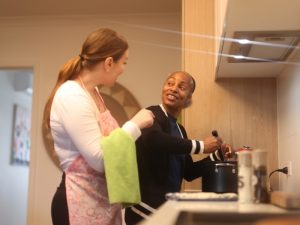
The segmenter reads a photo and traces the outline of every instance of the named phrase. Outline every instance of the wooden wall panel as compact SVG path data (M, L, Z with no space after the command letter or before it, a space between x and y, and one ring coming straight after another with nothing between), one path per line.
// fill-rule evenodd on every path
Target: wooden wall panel
M269 153L269 163L268 167L270 171L276 168L278 163L277 144L276 80L271 78L239 79L234 78L215 81L215 66L216 64L214 56L215 50L215 39L207 37L215 36L214 19L214 1L210 0L183 0L182 24L183 34L182 41L183 51L182 53L183 69L192 74L195 78L197 83L195 92L193 98L193 105L184 111L183 116L184 123L190 138L202 139L209 134L213 129L217 129L222 139L236 148L248 145L254 148L259 148L266 149ZM199 189L201 185L199 178L191 183L187 182L183 184L183 189ZM272 186L276 188L277 182L272 180ZM201 157L193 157L197 159Z

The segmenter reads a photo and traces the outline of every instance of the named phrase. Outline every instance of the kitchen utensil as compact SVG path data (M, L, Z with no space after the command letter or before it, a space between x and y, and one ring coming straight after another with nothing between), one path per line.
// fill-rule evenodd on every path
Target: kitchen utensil
M224 153L220 147L218 150L217 150L220 157L221 161L224 161L225 160L225 156ZM212 133L213 136L215 137L219 137L218 132L217 130L213 130Z
M254 196L253 189L253 182L252 184L253 176L252 155L252 151L239 151L238 153L237 151L238 159L238 179L239 177L238 184L238 188L239 202L242 203L252 203L253 201Z
M238 179L237 162L235 161L228 161L224 162L220 161L211 161L206 163L204 176L203 174L202 179L202 191L205 192L227 193L231 192L233 193L237 193L237 185Z

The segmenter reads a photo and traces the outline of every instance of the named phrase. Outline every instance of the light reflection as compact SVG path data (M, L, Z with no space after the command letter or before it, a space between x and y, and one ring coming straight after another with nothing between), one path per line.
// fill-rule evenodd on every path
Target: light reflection
M144 30L162 32L172 34L189 36L190 37L210 39L216 40L224 42L235 42L239 43L243 40L245 40L241 42L247 42L247 44L266 46L272 47L285 48L290 48L290 45L272 43L264 42L254 41L247 39L242 39L228 38L217 36L203 34L199 34L187 32L183 32L175 30L159 28L158 27L148 26L133 24L126 23L118 21L106 20L101 20L108 23L110 23ZM253 57L243 56L243 59L251 60L256 61L268 62L280 64L286 64L300 66L300 63L291 61L277 61L268 59L260 58ZM190 49L184 48L185 51L201 53L203 54L216 55L222 57L241 57L238 55L227 54L221 53L211 52L199 50ZM131 40L131 41L142 44L146 45L153 46L170 49L175 49L180 51L184 49L176 46L158 44L149 42L143 42L136 40ZM300 50L300 47L294 45L293 50Z
M237 41L241 44L248 44L251 42L247 39L240 39Z

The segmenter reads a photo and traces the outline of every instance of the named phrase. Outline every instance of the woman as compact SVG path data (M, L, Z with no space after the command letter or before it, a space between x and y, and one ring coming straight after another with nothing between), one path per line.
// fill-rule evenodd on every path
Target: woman
M101 143L105 138L111 136L114 130L125 133L125 140L134 142L139 136L142 128L151 126L153 122L153 114L144 108L136 114L132 119L128 121L120 128L108 110L97 88L98 85L112 86L117 79L123 72L128 59L128 44L126 40L113 30L105 28L96 30L88 36L84 43L80 54L66 63L59 73L57 82L46 104L44 114L44 122L51 131L54 142L55 151L59 159L63 174L62 181L53 198L52 205L52 220L54 225L116 224L117 225L122 223L120 204L109 204L104 168L103 154L106 148Z

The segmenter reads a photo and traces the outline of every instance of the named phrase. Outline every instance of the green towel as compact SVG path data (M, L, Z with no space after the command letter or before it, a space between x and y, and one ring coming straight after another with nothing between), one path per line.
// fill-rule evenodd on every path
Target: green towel
M105 174L107 183L108 195L110 203L121 203L125 206L127 206L141 202L140 190L137 165L136 154L135 142L125 131L119 128L111 132L109 136L102 138L101 144L103 151Z

